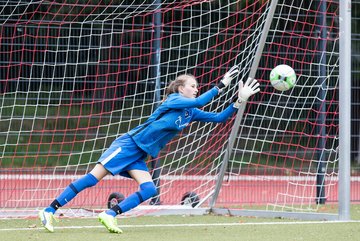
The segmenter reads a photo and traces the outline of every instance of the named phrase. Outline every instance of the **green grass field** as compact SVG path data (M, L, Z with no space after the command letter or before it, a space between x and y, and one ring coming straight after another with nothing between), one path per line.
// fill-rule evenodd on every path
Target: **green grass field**
M270 219L251 217L238 217L207 215L203 216L148 216L128 218L119 218L118 222L124 232L123 234L111 234L98 222L96 218L62 218L59 223L55 223L56 229L54 233L50 233L44 230L37 219L4 219L0 220L0 240L4 241L37 240L62 241L79 240L128 240L165 241L205 240L214 241L218 240L222 241L233 240L272 240L325 240L329 241L334 240L344 240L348 241L353 240L360 240L360 205L352 205L351 210L351 222L329 222L305 221L282 219Z

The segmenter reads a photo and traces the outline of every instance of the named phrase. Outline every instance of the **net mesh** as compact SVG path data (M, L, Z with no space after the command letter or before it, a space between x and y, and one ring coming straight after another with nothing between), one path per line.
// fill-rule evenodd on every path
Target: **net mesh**
M218 83L225 72L235 64L241 66L238 81L247 79L269 8L268 1L162 1L160 6L158 1L85 1L6 1L0 10L0 153L1 181L0 206L5 210L37 209L47 206L69 183L92 169L97 160L115 138L143 122L159 106L166 85L179 74L188 73L196 75L201 94ZM217 201L218 205L266 204L270 209L316 210L313 204L318 192L326 190L322 199L337 202L338 93L338 1L279 1L275 13L256 76L261 84L261 93L249 100L230 160L221 192ZM147 163L160 189L158 200L163 205L178 205L186 193L195 192L205 207L213 192L233 122L233 118L225 124L194 123L181 133L164 148L157 159L148 159ZM108 177L96 186L81 193L67 206L71 208L97 209L106 207L108 195L115 190L127 195L138 189L134 181L117 177ZM288 64L296 70L298 80L295 87L287 92L276 91L268 82L270 70L278 64ZM221 111L229 105L237 91L237 84L233 84L215 101L203 108L208 111Z

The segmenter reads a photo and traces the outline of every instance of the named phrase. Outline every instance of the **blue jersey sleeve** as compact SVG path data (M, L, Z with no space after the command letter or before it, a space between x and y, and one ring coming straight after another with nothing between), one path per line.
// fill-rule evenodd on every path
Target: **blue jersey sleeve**
M184 97L180 94L176 93L169 96L167 101L167 107L171 109L176 109L193 108L197 108L202 107L211 101L219 92L218 88L215 87L196 98L190 98Z
M234 107L232 103L231 105L221 112L218 113L210 112L203 111L199 109L195 108L193 110L193 116L192 121L211 122L219 123L224 122L226 122L227 119L233 115L233 113L237 111L237 108Z

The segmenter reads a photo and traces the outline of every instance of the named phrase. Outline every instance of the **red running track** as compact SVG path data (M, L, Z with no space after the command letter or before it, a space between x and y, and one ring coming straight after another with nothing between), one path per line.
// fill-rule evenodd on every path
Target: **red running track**
M258 178L244 178L244 180L232 180L224 183L217 201L217 205L224 207L234 205L254 204L255 205L272 204L276 203L281 204L285 202L290 203L315 204L316 188L313 181L299 181L279 180L262 180ZM28 176L19 176L13 175L0 179L0 207L5 208L32 208L48 206L52 201L72 180L69 178L53 178L38 179ZM131 179L110 178L103 179L97 186L85 190L78 195L67 207L105 208L109 194L113 192L120 192L127 196L137 190L137 184ZM202 199L209 194L209 190L213 190L215 182L211 181L184 179L179 180L175 179L162 181L161 184L164 185L160 190L162 203L168 205L180 204L183 194L189 191L195 191ZM332 183L327 183L325 191L327 202L337 202L338 198L337 185L337 181ZM357 178L351 181L351 201L360 201L360 183ZM299 196L307 197L305 198L296 198Z

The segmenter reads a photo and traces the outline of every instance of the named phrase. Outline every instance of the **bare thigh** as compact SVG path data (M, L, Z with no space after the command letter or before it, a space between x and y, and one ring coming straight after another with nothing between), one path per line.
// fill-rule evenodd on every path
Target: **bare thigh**
M89 172L99 181L105 177L105 176L109 174L109 172L105 169L103 165L98 163L98 164L94 165L96 166Z
M151 176L149 172L141 170L129 170L128 172L131 177L140 185L143 183L147 182L151 182L153 181Z

